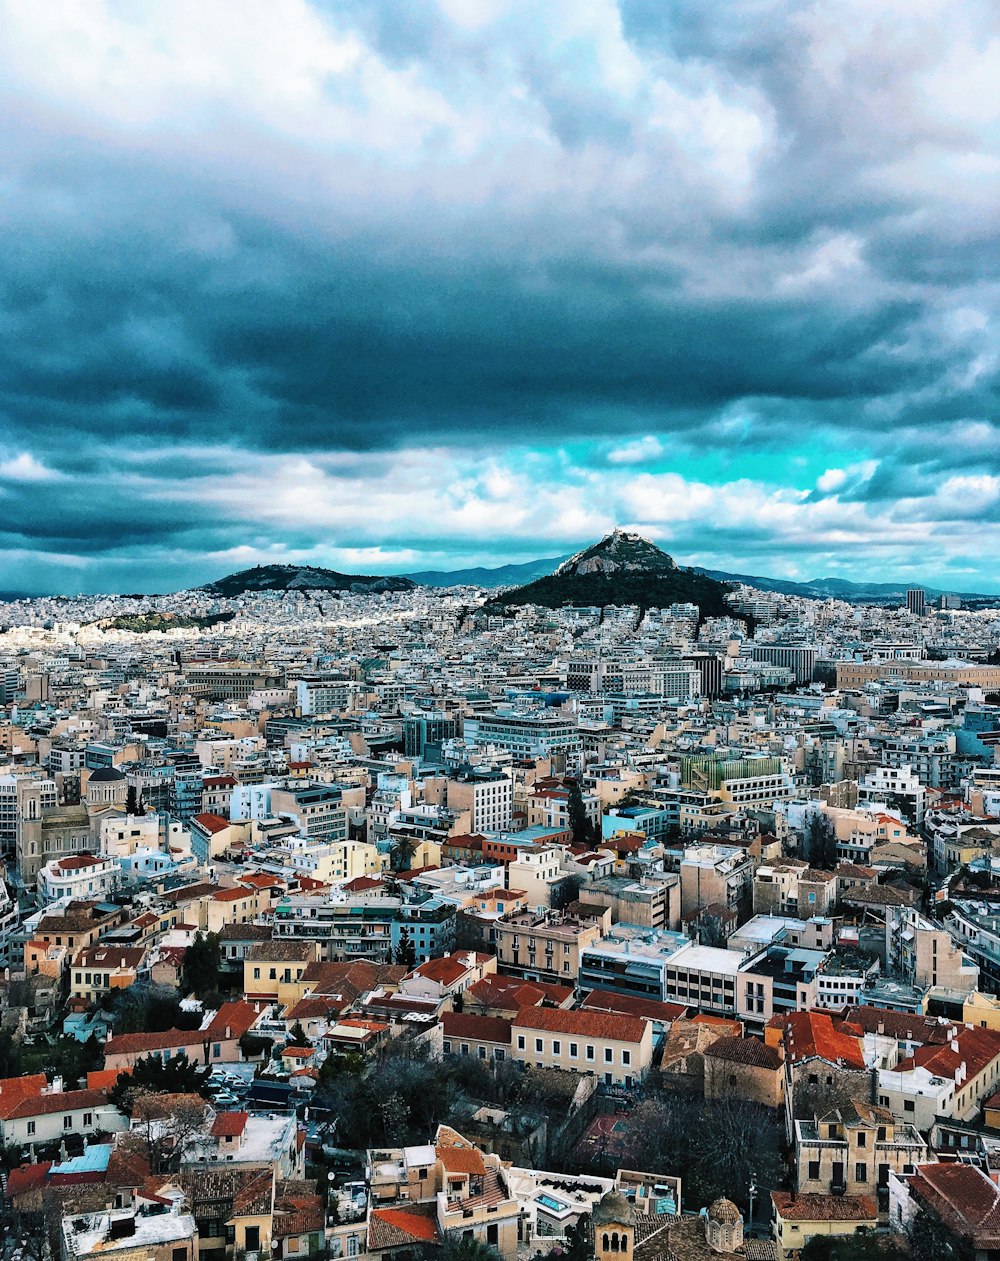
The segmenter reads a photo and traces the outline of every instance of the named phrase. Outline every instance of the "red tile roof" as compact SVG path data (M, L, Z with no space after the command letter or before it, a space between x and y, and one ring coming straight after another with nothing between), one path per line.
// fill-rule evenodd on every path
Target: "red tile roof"
M1000 1247L1000 1191L987 1175L973 1166L955 1163L920 1165L908 1181L911 1192L933 1210L959 1238L970 1237L976 1251L994 1251Z
M583 1010L569 1011L559 1008L524 1007L513 1020L514 1027L524 1029L632 1043L642 1041L649 1023L641 1018L619 1014Z
M779 1049L766 1045L756 1037L720 1037L706 1049L704 1054L713 1058L750 1067L777 1071L782 1067L783 1057Z
M249 1119L249 1114L244 1111L234 1111L232 1112L222 1112L217 1115L210 1132L211 1136L216 1138L239 1137L243 1134Z
M15 1078L0 1079L0 1120L6 1120L15 1108L26 1099L39 1096L47 1086L47 1079L44 1073Z
M788 1013L774 1018L770 1024L782 1028L784 1048L787 1059L793 1064L815 1057L849 1068L862 1070L866 1067L863 1054L860 1029L845 1022L835 1023L829 1015L813 1011Z
M192 817L192 820L202 831L214 834L226 829L230 826L230 821L214 813L201 813Z
M957 1026L952 1041L939 1045L924 1045L916 1048L911 1056L895 1066L893 1072L905 1072L919 1067L934 1075L953 1079L960 1066L964 1064L966 1069L966 1080L971 1080L981 1073L1000 1056L1000 1031L967 1026Z
M588 1010L609 1011L632 1015L662 1023L670 1023L684 1017L689 1009L677 1003L666 1002L629 995L624 995L611 991L596 989L585 994L581 1007Z
M85 1089L44 1094L25 1098L10 1111L5 1119L10 1120L28 1118L62 1112L69 1112L86 1108L96 1108L106 1105L107 1097L103 1091Z
M443 1033L446 1039L462 1039L472 1042L484 1042L509 1045L511 1040L511 1021L505 1018L481 1016L467 1013L445 1012L442 1017Z
M877 1220L878 1211L874 1200L866 1196L839 1196L811 1193L806 1194L783 1191L772 1191L771 1196L776 1211L784 1220L813 1222L872 1221L873 1228Z
M406 1208L375 1208L370 1213L368 1227L368 1245L370 1251L380 1251L410 1246L415 1242L426 1243L439 1243L439 1234L435 1216L431 1212L431 1206L414 1205Z

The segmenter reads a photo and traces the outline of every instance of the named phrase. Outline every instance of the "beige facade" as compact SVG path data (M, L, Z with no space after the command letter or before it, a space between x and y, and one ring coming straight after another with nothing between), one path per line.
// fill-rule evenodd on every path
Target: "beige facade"
M572 985L578 976L581 951L599 941L611 924L611 911L605 909L594 918L582 918L568 914L552 913L545 914L517 913L504 916L494 924L495 950L500 970L530 979Z
M844 1105L810 1121L796 1121L795 1143L798 1190L802 1193L873 1195L889 1186L889 1173L906 1173L927 1158L927 1145L915 1127L896 1120L889 1108L868 1104L855 1103Z
M572 1011L549 1008L524 1009L513 1021L511 1029L511 1057L520 1062L542 1068L555 1068L600 1076L609 1085L633 1086L638 1083L651 1067L653 1055L652 1023L638 1017L584 1010Z
M250 950L244 962L244 994L250 999L275 1001L286 1007L298 1001L310 986L301 979L310 964L319 960L319 943L302 941L276 941L256 943Z
M968 686L994 690L1000 688L1000 666L990 666L973 663L954 664L941 662L894 660L865 662L837 662L837 688L856 688L881 680L915 682L943 682L958 686Z
M724 1037L716 1040L705 1050L703 1058L704 1094L707 1099L735 1098L773 1109L782 1107L784 1100L784 1063L782 1051L768 1046L758 1039L743 1037Z

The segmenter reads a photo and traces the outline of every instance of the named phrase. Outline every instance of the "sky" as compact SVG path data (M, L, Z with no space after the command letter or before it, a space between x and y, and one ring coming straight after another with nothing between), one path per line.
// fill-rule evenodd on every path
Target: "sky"
M259 562L309 563L368 573L497 564L567 553L621 524L650 536L682 563L780 577L911 581L954 590L1000 592L1000 413L999 406L1000 10L992 1L728 0L196 0L0 0L0 590L56 593L177 590Z

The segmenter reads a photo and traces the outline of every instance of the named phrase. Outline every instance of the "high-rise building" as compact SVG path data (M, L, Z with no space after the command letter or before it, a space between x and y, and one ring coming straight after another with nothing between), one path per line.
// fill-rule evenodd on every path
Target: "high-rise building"
M917 588L907 589L906 598L906 604L908 611L916 616L924 617L926 609L926 599L924 590Z

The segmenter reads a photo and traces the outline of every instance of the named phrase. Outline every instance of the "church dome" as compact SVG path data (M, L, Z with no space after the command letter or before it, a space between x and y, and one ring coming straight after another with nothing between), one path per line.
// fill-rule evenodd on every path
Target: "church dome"
M113 767L109 767L100 768L92 772L89 777L88 783L114 783L123 781L127 778L124 773Z
M592 1220L595 1225L613 1224L629 1226L635 1226L635 1210L626 1198L617 1190L612 1190L605 1194L592 1212Z

